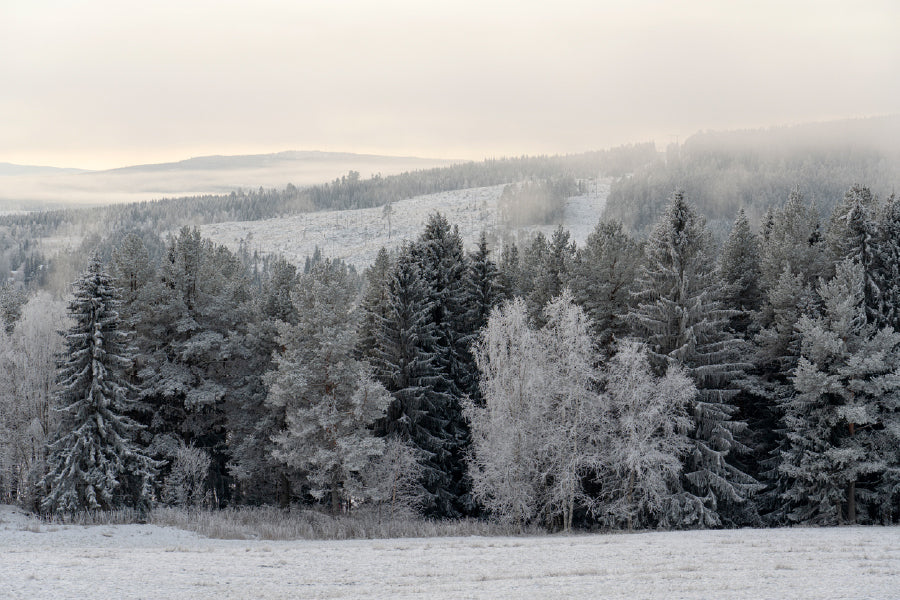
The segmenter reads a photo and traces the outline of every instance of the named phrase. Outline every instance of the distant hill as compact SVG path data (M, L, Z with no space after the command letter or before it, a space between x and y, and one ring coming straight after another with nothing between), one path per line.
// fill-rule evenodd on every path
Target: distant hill
M46 166L21 165L10 163L0 162L0 176L38 175L51 175L80 173L87 172L84 169L52 167Z
M238 189L282 188L288 185L303 186L328 182L354 170L365 178L376 174L389 175L416 170L446 166L460 161L409 157L396 157L343 153L290 151L271 154L197 157L170 163L139 165L101 171L88 171L0 164L0 175L5 175L0 182L0 210L21 210L68 206L97 206L175 197L214 194L227 194Z

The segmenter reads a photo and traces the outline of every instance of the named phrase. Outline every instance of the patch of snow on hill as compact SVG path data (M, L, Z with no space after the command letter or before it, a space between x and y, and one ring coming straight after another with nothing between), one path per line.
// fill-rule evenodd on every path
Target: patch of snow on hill
M205 225L200 228L202 235L235 251L244 243L249 250L267 254L280 254L299 266L318 246L325 256L341 258L361 270L371 264L381 247L397 247L404 241L413 240L419 236L429 215L437 211L446 216L450 223L458 226L467 249L474 247L482 231L499 236L498 201L504 186L500 185L425 195L393 203L389 237L388 220L383 214L383 207L354 210L316 212L260 221L233 222ZM571 231L574 240L581 245L599 220L609 192L609 181L592 181L586 194L570 198L566 205L564 226ZM525 234L540 230L549 235L555 227L530 228Z

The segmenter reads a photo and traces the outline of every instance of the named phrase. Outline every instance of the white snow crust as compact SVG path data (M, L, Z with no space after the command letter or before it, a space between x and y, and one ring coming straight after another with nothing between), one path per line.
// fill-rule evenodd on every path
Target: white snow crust
M220 223L200 226L201 235L236 252L242 239L250 250L266 254L280 254L293 263L302 266L304 259L313 254L317 245L325 257L341 258L361 270L373 263L380 247L397 248L405 240L414 240L420 235L429 215L437 211L443 214L452 225L458 225L466 248L473 249L482 231L497 232L499 225L497 205L505 185L499 185L425 195L393 203L389 238L388 224L381 207L353 210L315 212L268 220ZM570 231L571 237L580 247L599 221L611 187L608 180L588 181L588 193L567 199L563 226ZM548 236L556 227L531 227L525 233L541 230Z
M0 507L0 597L11 600L96 599L292 599L301 598L450 599L593 598L692 599L708 598L885 599L900 597L900 527L811 528L521 537L486 537L284 542L206 539L182 530L146 525L81 527L41 523L10 507Z

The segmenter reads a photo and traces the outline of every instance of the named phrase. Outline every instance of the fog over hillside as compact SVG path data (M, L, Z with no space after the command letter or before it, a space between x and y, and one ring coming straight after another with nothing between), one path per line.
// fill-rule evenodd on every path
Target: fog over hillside
M282 188L288 184L303 186L329 181L352 170L366 178L379 173L385 175L452 164L452 160L310 151L290 151L271 154L197 157L177 162L131 166L101 171L90 171L6 164L0 164L0 210L32 210L70 206L92 206L204 194L226 194L238 189Z

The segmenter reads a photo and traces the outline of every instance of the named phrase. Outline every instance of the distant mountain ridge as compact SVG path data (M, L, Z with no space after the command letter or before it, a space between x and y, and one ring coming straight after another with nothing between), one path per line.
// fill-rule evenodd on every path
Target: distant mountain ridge
M389 163L397 161L412 162L419 162L430 167L442 164L451 164L462 161L449 159L434 159L406 156L391 156L342 152L308 151L283 151L274 153L242 155L213 155L194 157L174 162L142 164L116 168L103 171L110 173L145 172L173 170L208 170L240 168L245 169L265 168L298 161L311 162L344 161L350 162L354 161L379 162Z
M0 176L38 175L69 174L83 173L88 171L84 169L74 168L65 168L48 166L22 165L5 162L0 162Z
M0 175L3 179L0 189L0 210L31 210L52 207L79 206L95 206L178 197L214 194L227 194L238 189L283 188L289 184L301 187L326 183L355 170L363 179L378 174L386 176L411 171L449 166L464 161L456 160L315 151L286 151L268 154L200 156L174 162L129 166L99 171L18 165L0 162Z

